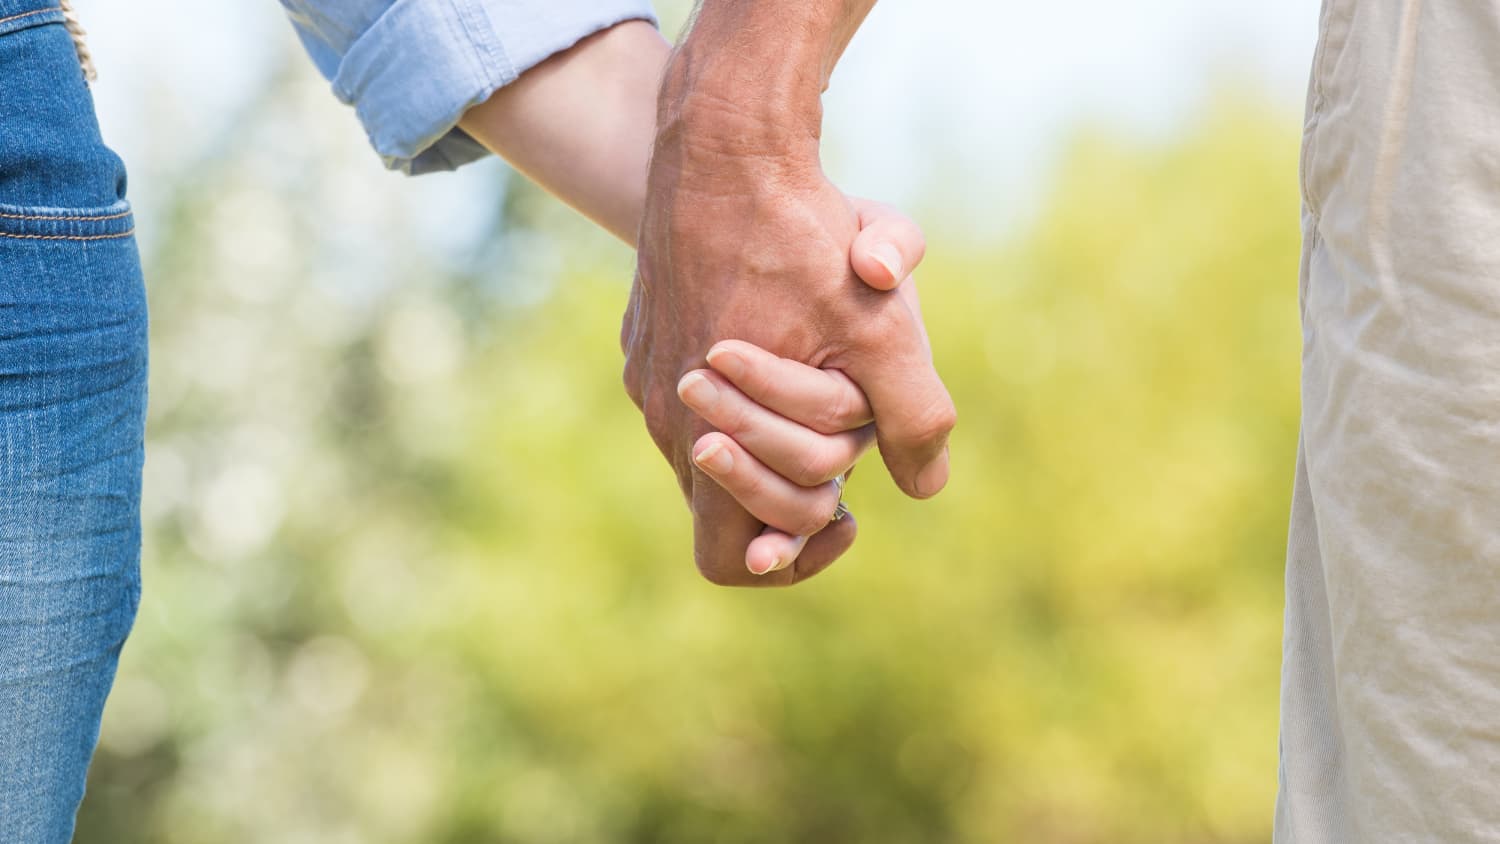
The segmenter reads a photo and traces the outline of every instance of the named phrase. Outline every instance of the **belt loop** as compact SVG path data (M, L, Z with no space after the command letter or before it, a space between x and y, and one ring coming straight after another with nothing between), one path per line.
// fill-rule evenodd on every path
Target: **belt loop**
M97 73L91 53L86 42L86 33L81 24L70 0L59 0L60 6L65 18L66 28L72 38L79 60L82 71L87 82L94 82L97 78Z

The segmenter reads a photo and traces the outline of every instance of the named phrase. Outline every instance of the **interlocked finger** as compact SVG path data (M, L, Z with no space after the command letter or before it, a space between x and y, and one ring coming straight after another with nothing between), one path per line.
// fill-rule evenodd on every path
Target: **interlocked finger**
M811 488L797 485L768 468L727 435L715 432L702 436L693 447L693 459L697 467L719 484L752 515L768 525L795 536L814 534L826 526L835 514L839 500L839 491L833 481Z
M679 383L679 395L687 406L720 431L730 436L769 468L798 485L811 487L823 484L847 471L874 442L874 426L867 424L851 430L830 434L820 433L770 410L748 397L722 376L709 370L696 370L687 374Z
M786 418L825 434L834 434L859 428L873 421L871 407L863 391L848 376L837 370L823 370L797 361L779 357L753 344L737 340L726 340L715 344L706 355L709 365L755 402Z

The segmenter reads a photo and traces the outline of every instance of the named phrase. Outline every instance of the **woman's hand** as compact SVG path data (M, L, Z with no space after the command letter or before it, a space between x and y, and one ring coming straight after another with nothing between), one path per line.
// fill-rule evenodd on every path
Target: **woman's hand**
M810 537L825 528L840 504L842 480L875 440L870 403L857 385L839 370L824 370L778 356L743 340L725 340L714 345L706 355L710 368L688 372L677 385L682 401L718 430L699 438L693 448L694 462L767 527L747 547L745 559L748 569L757 576L781 570L794 563ZM916 310L916 287L906 274L922 259L925 246L919 227L887 205L855 199L862 229L851 250L851 264L865 283L906 298Z
M768 528L746 549L746 565L757 575L779 570L794 561L809 537L825 527L840 501L840 490L834 479L842 477L874 442L871 409L862 391L842 372L818 369L776 356L745 341L730 340L718 343L707 353L711 369L690 371L679 383L679 394L689 407L719 430L700 437L693 447L694 462Z

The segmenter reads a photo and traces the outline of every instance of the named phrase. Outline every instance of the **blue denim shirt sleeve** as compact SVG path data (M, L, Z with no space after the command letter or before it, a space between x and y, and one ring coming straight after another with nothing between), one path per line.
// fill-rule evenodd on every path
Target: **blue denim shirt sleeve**
M340 100L353 106L373 145L388 167L412 174L453 169L486 155L485 149L455 126L467 109L479 103L535 65L589 35L631 19L655 21L649 0L281 0L305 48Z

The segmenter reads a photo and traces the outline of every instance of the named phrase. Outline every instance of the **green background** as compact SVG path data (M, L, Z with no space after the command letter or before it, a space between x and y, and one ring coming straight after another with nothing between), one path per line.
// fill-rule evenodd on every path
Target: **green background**
M393 249L400 259L372 265L327 209L318 139L292 154L278 132L302 105L277 95L255 103L209 159L183 164L150 251L154 376L146 507L145 603L125 655L79 826L83 842L1048 842L1253 842L1267 840L1275 790L1282 561L1297 427L1297 121L1229 91L1189 129L1157 145L1081 128L1058 162L1029 221L1003 240L968 238L946 210L962 181L935 186L919 217L933 246L918 276L937 361L960 410L950 489L930 502L902 499L872 456L849 488L862 533L854 551L823 575L789 592L727 592L697 578L681 496L621 386L617 331L633 257L543 196L514 184L480 247ZM403 245L413 218L448 212L415 208L358 236Z

